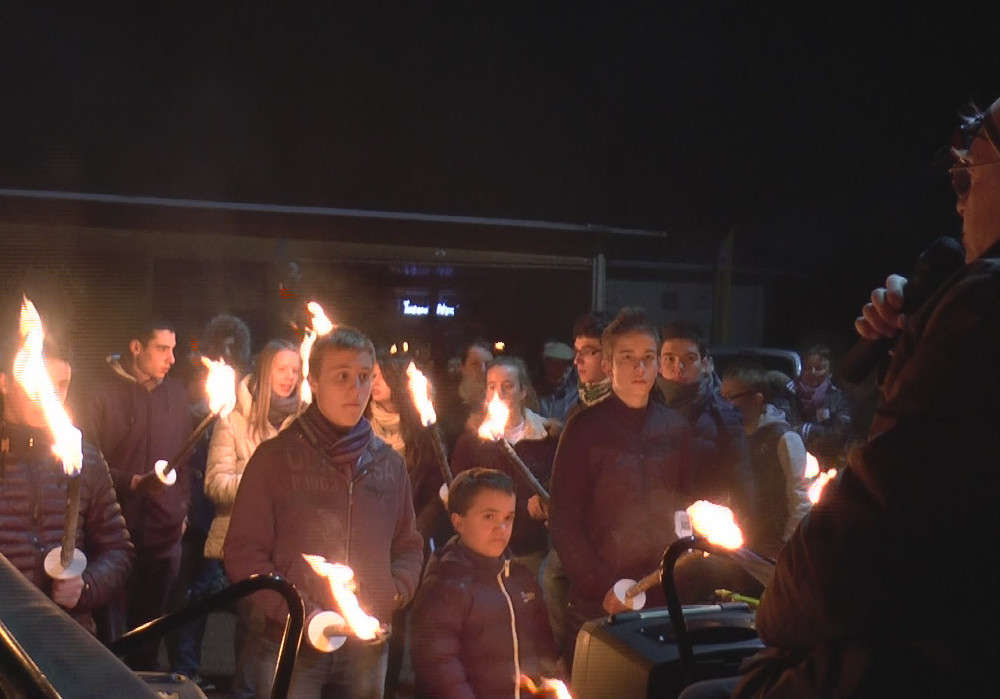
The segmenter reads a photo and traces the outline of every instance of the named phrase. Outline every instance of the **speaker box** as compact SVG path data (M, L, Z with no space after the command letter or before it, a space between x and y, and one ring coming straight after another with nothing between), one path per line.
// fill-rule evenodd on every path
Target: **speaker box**
M575 699L636 699L674 697L687 685L680 666L680 656L667 608L622 613L584 623L577 637L572 674L571 690ZM753 613L745 603L685 606L684 612L696 662L696 680L736 676L742 660L764 648L755 629Z

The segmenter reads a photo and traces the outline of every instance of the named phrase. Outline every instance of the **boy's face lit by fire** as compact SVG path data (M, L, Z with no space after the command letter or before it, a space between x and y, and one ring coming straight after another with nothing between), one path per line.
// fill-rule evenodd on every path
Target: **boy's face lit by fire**
M350 350L331 350L324 354L318 375L309 374L308 380L317 406L322 414L337 427L348 429L354 427L359 421L368 402L371 391L373 360L369 352Z
M480 491L473 499L471 504L463 516L452 512L451 521L463 544L472 551L484 556L496 558L502 555L510 540L515 512L515 495L488 488Z

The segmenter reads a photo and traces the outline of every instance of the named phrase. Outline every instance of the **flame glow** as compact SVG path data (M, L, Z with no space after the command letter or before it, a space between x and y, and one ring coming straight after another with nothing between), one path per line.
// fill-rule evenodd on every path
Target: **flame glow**
M332 593L341 613L347 622L355 636L362 640L372 640L376 638L379 632L380 622L373 617L367 615L361 608L354 593L354 571L346 565L330 563L320 556L303 554L303 557L316 573L327 579Z
M829 471L819 474L810 486L808 490L808 496L812 504L817 504L820 500L827 484L831 480L836 477L837 472L834 468Z
M73 477L80 473L82 466L82 433L72 423L61 402L57 391L48 373L43 356L44 329L40 317L31 301L24 297L21 309L19 330L21 343L13 363L13 377L23 389L28 397L41 411L48 429L53 439L52 452L61 461L66 475Z
M494 344L494 349L498 352L503 352L505 348L505 343L502 341L496 341Z
M565 684L560 680L549 678L541 678L540 684L536 685L531 678L523 674L518 677L520 686L528 691L534 696L544 693L549 694L556 699L574 699Z
M488 440L495 440L504 435L505 428L509 418L509 408L500 398L498 393L494 393L494 395L487 405L487 411L486 418L480 426L478 430L478 435L481 439Z
M312 326L305 331L299 351L302 362L302 378L300 391L303 402L309 404L312 400L311 388L307 380L309 369L309 359L313 345L318 337L330 333L336 326L330 321L321 305L313 300L307 304L307 308L312 315Z
M396 344L392 344L389 351L391 355L395 355L397 352L397 348Z
M201 356L202 362L208 370L205 385L210 411L222 417L228 416L236 406L236 394L235 390L236 380L234 369L221 360L213 361Z
M707 539L713 544L732 550L741 548L744 542L741 530L735 522L732 511L726 507L700 500L688 507L687 512L691 520L692 528Z
M335 325L330 321L321 305L314 301L307 303L307 308L312 315L312 328L320 336L326 335L333 331Z
M819 475L820 471L818 461L815 456L808 452L806 454L806 465L804 473L804 478L814 478Z
M402 344L402 349L403 353L408 353L409 349L408 348L408 342L404 341Z
M431 398L431 387L425 375L417 369L415 363L411 361L407 367L406 371L408 378L408 388L423 425L428 426L437 422L436 413Z

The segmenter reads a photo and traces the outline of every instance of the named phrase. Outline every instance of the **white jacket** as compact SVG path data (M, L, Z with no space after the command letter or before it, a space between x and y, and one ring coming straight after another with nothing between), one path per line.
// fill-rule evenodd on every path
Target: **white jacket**
M246 464L260 443L277 435L279 430L267 423L263 435L250 434L249 417L253 400L248 387L248 377L244 377L237 389L237 405L228 417L219 419L214 428L208 452L204 485L205 493L215 506L215 516L211 524L205 544L204 555L209 558L223 558L223 548L238 487ZM306 407L304 403L297 411L283 422L280 429L287 427Z

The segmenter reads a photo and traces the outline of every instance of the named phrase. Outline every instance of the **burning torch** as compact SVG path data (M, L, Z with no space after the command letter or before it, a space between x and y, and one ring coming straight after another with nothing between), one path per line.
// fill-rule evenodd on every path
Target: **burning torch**
M701 534L701 538L690 536L680 538L668 547L668 553L676 546L682 547L693 542L705 542L713 547L713 552L723 551L727 557L737 561L751 575L765 585L769 583L774 571L774 562L742 547L744 543L742 533L729 508L704 501L697 501L686 509L693 530ZM626 578L618 581L614 586L615 594L622 603L631 609L641 609L646 603L646 591L664 582L664 568L662 567L637 581ZM682 553L692 547L679 549L674 560Z
M315 572L326 579L340 612L329 610L321 611L312 615L307 621L306 635L312 646L322 652L332 652L338 650L346 641L347 635L352 635L360 640L377 642L387 639L390 630L377 619L366 614L361 608L355 595L354 571L346 565L330 563L322 557L303 553L303 557Z
M215 419L228 416L235 406L236 402L235 385L236 387L235 371L221 360L215 361L202 357L201 360L208 370L205 387L208 398L210 411L169 461L159 459L154 466L154 471L161 482L166 485L172 485L177 481L176 467L190 452L204 433Z
M488 441L492 441L499 444L510 461L517 467L518 472L527 484L538 496L544 506L548 506L550 499L549 494L519 456L504 435L505 428L509 417L509 409L496 392L493 397L487 405L487 411L486 418L479 428L478 433L479 438Z
M311 389L307 379L309 372L309 359L313 345L319 337L330 333L337 326L330 321L321 305L314 301L307 303L307 308L312 316L311 326L305 331L299 351L302 362L302 379L300 392L303 403L308 403L312 401Z
M13 377L31 401L40 408L46 427L53 439L52 450L55 458L59 460L68 479L66 504L62 545L48 552L44 560L44 570L53 579L69 579L81 576L88 563L85 554L75 547L79 519L82 460L82 434L72 423L48 374L43 356L44 330L40 317L31 301L25 297L22 303L19 326L20 346L13 363Z
M814 505L820 501L825 490L827 484L837 476L837 470L833 469L823 472L820 471L818 461L815 456L808 452L806 454L806 466L803 474L804 478L811 481L810 485L807 492L810 502Z
M775 562L743 548L743 535L735 522L731 511L727 508L704 501L698 501L688 508L692 528L702 535L677 538L665 551L660 568L660 574L666 598L669 617L673 628L681 662L681 671L687 684L694 678L694 653L673 575L675 565L680 556L690 550L698 550L727 557L737 562L749 573L765 586L769 584L774 572Z
M417 369L415 363L411 361L407 367L408 387L414 404L419 414L422 424L428 428L435 447L435 453L443 480L439 493L442 502L447 503L449 488L453 478L443 441L437 425L436 413L432 401L432 388L424 374Z

